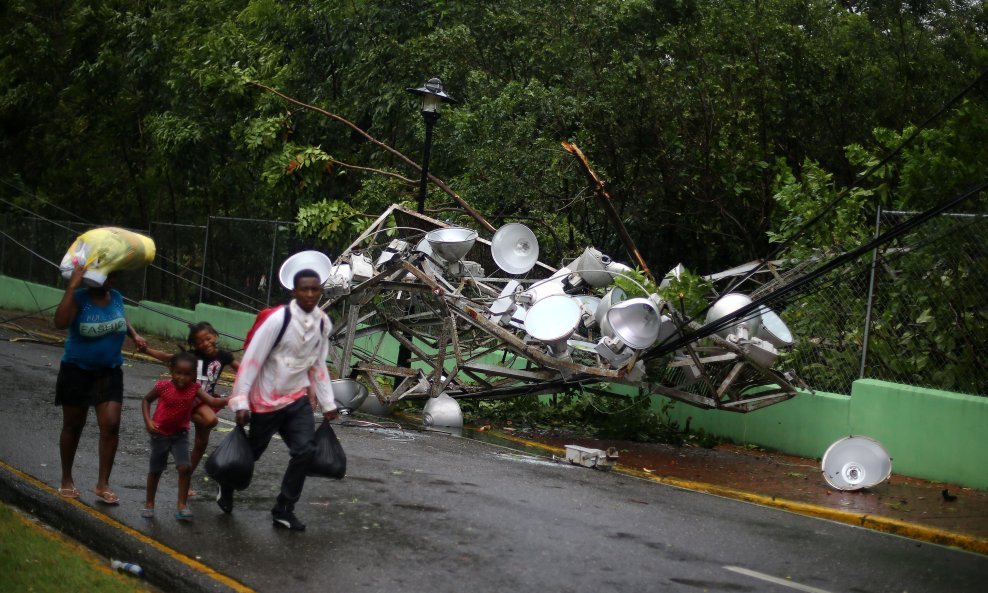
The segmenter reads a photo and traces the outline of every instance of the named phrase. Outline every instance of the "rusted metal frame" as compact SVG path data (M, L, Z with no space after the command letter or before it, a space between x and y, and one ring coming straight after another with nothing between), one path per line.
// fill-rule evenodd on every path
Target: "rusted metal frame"
M734 380L744 368L746 362L742 361L733 365L733 366L721 383L716 393L719 398L723 398L726 392L729 398L732 395L729 390Z
M613 199L606 190L604 182L591 167L587 158L580 148L573 143L562 142L563 149L574 155L580 163L590 183L592 189L599 199L611 222L615 227L625 247L637 265L649 279L654 282L654 278L648 266L613 205Z
M338 364L338 370L341 377L349 376L352 366L350 362L353 350L354 340L354 334L359 316L360 304L350 304L349 310L347 316L347 338L344 344L344 349Z
M402 276L402 268L411 267L405 259L386 263L383 270L373 277L365 281L354 287L351 291L351 298L362 298L362 304L367 303L380 293L376 290L370 290L385 282L391 283L397 282L397 278ZM413 283L409 283L406 290L422 290ZM414 254L411 259L417 258Z
M697 357L694 362L693 360L688 361L686 360L674 361L667 364L668 367L673 368L686 366L690 366L698 362L703 365L721 362L726 362L738 359L738 355L734 353L726 353L721 355L702 358Z
M377 374L371 371L362 371L361 374L365 376L370 386L373 395L381 405L387 405L386 395L377 382Z
M492 390L487 390L479 392L465 393L450 393L450 395L456 399L489 399L491 400L504 399L521 395L535 395L562 392L570 387L566 385L554 384L549 384L538 387L531 385L526 385L513 388L496 388Z
M695 366L700 370L700 376L699 378L707 388L710 394L717 394L717 391L714 385L700 360L700 359L696 351L692 345L687 344L684 349L693 361Z
M693 405L704 408L713 409L718 407L717 401L710 397L685 391L679 389L658 385L650 385L650 392L655 393Z
M487 381L487 378L481 376L463 367L462 372L478 383L486 387L484 388L489 388L493 387L493 383Z
M469 323L473 324L490 333L506 343L509 347L533 362L542 366L556 369L563 368L576 374L586 374L601 377L605 377L610 380L623 378L624 373L620 371L591 367L561 360L549 356L541 350L528 345L511 333L486 319L482 314L469 307L462 310L450 304L450 310L454 312Z
M503 351L503 348L494 347L490 347L482 350L473 349L471 355L464 358L462 362L466 364L484 357L493 353L499 352Z
M369 236L379 230L380 226L386 221L388 216L390 216L396 207L396 205L392 204L368 227L345 249L343 253L350 252Z
M406 377L393 391L388 398L390 404L391 403L398 401L410 395L408 392L413 388L419 384L419 375L417 372L414 377ZM422 397L428 397L428 394L421 394ZM417 399L420 397L413 397L413 399Z
M361 362L354 366L359 372L372 372L392 376L407 377L417 377L419 373L417 369L412 369L391 365L386 365L378 363L368 362Z
M428 363L431 357L420 348L402 334L401 331L397 331L389 330L389 334L410 350L410 351L418 356L420 361ZM398 330L401 330L400 325Z
M330 337L333 338L340 334L342 329L348 327L348 324L341 323L335 325ZM356 325L360 325L378 314L376 310L358 319ZM368 332L362 331L366 328L361 328L361 330L355 330L355 335L360 337ZM345 304L345 308L349 306L349 302Z
M546 381L551 380L557 376L557 373L542 371L531 371L478 363L473 363L468 365L464 364L462 368L488 375L493 375L511 378L516 380L533 381Z
M430 347L437 348L437 342L431 339L431 336L428 335L413 329L409 326L397 320L391 319L388 332L394 334L394 331L399 331L403 334L403 338L407 340L409 336L416 338L425 343Z
M783 392L779 393L761 395L757 397L729 402L721 404L720 409L727 411L744 412L750 412L783 401L790 399L797 394Z
M444 365L446 357L446 349L449 341L448 320L445 320L442 325L439 338L437 342L435 359L433 361L433 368L432 379L430 382L430 397L437 397L440 393L440 389L443 383L443 373L446 371Z

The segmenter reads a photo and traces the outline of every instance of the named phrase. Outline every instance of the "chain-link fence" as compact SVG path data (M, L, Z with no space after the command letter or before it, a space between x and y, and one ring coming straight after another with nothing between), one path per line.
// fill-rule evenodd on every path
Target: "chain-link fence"
M785 355L786 363L815 390L849 394L852 382L860 377L988 396L988 370L980 362L988 347L988 286L988 215L954 213L937 217L872 254L824 275L796 295L774 304L798 340L794 349ZM250 312L282 300L283 294L276 275L282 261L300 248L291 222L209 216L206 226L152 222L149 229L133 229L156 240L156 261L143 272L122 274L118 286L125 295L190 308L201 302ZM7 213L0 215L0 274L54 286L61 283L57 265L73 239L94 225ZM803 261L753 293L766 292L784 286L838 254L833 253ZM915 213L886 211L877 218L876 235L901 223Z
M209 217L207 225L191 225L152 221L148 229L128 229L152 237L156 246L156 256L153 264L142 271L121 274L117 287L126 297L165 303L191 309L199 302L245 311L254 311L282 300L283 293L276 276L281 262L300 247L294 233L294 223L283 221ZM52 286L60 285L60 273L57 267L69 246L79 235L97 225L83 222L52 220L36 216L0 213L0 274Z
M858 378L873 378L899 383L988 396L988 370L980 362L988 352L988 285L988 215L951 213L936 217L864 258L821 277L807 291L786 300L783 316L799 342L788 356L788 363L813 389L849 394L851 383ZM876 237L918 213L912 212L881 212L877 218ZM780 278L782 285L801 274L801 270L792 270L788 278Z

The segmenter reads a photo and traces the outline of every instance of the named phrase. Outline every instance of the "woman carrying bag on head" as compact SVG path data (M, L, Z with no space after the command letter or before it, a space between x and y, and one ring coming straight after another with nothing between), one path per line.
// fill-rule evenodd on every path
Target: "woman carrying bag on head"
M109 480L117 448L123 391L121 350L125 336L129 336L139 350L146 348L146 342L126 321L122 294L113 289L117 273L110 273L102 286L81 287L86 266L78 265L73 268L64 294L55 312L54 321L56 328L69 330L56 384L55 404L63 408L63 421L59 443L62 473L59 495L69 498L79 498L72 471L75 456L90 406L94 407L99 428L98 475L94 491L98 501L108 504L117 504L120 498L109 488Z

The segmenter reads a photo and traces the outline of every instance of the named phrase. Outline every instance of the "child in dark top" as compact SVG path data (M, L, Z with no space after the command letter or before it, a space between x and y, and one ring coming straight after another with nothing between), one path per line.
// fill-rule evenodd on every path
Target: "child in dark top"
M233 354L218 347L219 334L209 322L190 324L187 342L197 360L196 379L210 396L215 396L216 385L223 369L228 366L235 371L239 368L239 363L233 358ZM210 432L218 423L214 409L197 399L193 412L192 421L195 426L195 438L191 455L191 466L194 473L208 446ZM151 348L145 348L141 351L163 362L169 362L173 355ZM190 496L195 496L195 492L190 490Z
M192 468L189 458L188 427L197 401L222 407L226 404L225 400L212 397L195 381L197 360L191 353L181 352L172 357L169 364L171 379L158 381L141 402L146 427L151 437L151 450L145 506L140 515L147 519L153 519L157 486L166 465L168 453L172 454L178 474L179 487L176 518L182 520L192 519L192 513L187 504ZM152 416L151 404L158 400Z

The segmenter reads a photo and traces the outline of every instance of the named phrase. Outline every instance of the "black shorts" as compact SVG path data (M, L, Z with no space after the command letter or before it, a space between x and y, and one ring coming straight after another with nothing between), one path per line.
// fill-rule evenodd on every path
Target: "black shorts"
M162 474L166 467L168 455L170 451L177 468L191 465L189 448L188 431L183 430L173 435L151 435L151 450L149 472L155 474Z
M74 364L63 361L60 366L56 384L55 404L88 407L107 402L115 402L122 403L123 395L123 377L121 367L91 371L83 369Z

